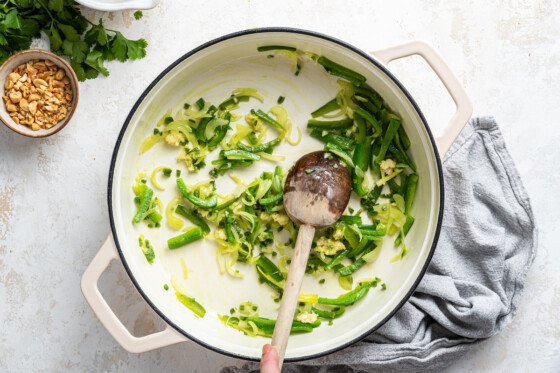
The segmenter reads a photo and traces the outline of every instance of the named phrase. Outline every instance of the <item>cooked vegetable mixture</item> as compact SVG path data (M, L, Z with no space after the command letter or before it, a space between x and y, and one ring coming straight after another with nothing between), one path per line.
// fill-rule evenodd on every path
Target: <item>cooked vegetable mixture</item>
M177 194L165 207L148 185L144 174L139 174L133 189L138 210L132 218L133 224L146 224L150 228L159 228L164 215L168 225L181 233L167 239L168 250L179 250L193 242L205 238L217 242L217 255L220 271L235 277L244 277L243 267L255 266L260 283L270 288L277 303L281 299L290 262L290 251L295 245L298 229L287 216L283 204L284 181L289 170L278 166L264 172L254 180L243 180L231 171L248 166L265 159L274 162L285 160L273 152L284 141L295 146L301 141L302 133L298 127L297 141L292 139L293 127L283 103L286 97L280 96L277 100L278 105L265 109L263 96L254 88L235 89L222 103L213 104L203 98L187 103L176 114L170 109L157 123L152 134L141 143L141 155L159 142L178 149L177 161L183 162L190 173L200 172L206 165L206 156L215 151L219 156L212 164L207 180L192 185L186 184L178 169L174 174L170 165L156 167L151 174L151 185L158 190L165 189L159 181L175 176ZM326 58L285 46L264 46L257 49L271 58L280 54L294 61L293 72L298 75L307 56L336 78L340 88L335 97L311 113L307 125L309 135L323 142L327 157L339 157L351 172L353 190L360 199L362 208L357 211L350 208L333 227L323 230L316 235L305 273L319 275L330 271L338 275L340 287L347 291L336 298L328 298L315 294L300 294L298 307L291 332L310 332L324 321L331 323L345 312L345 308L365 297L372 287L387 288L379 277L354 282L353 276L365 265L378 259L383 239L392 239L399 252L391 261L402 259L408 252L404 239L414 223L411 210L419 178L414 164L407 152L411 144L398 116L388 108L379 94L365 84L366 77ZM271 337L276 320L259 317L259 307L249 301L229 310L229 314L219 316L223 323L248 335ZM206 314L205 308L186 293L172 276L171 281L179 301L201 318ZM228 196L222 196L216 189L215 180L228 174L238 185ZM156 259L148 240L141 236L139 240L140 247L150 264ZM244 114L238 112L240 102L249 102L251 108ZM326 279L319 278L317 283L324 284ZM191 223L186 229L184 218Z

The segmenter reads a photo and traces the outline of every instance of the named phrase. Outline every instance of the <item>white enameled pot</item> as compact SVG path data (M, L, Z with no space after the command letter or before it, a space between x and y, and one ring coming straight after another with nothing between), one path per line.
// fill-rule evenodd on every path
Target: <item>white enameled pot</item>
M178 234L167 227L145 231L156 244L156 259L152 265L148 264L138 246L139 225L133 226L131 219L136 210L131 189L139 169L152 169L159 164L176 165L176 150L164 145L139 157L139 145L170 106L177 108L202 96L208 101L220 102L236 87L255 87L267 98L262 109L275 105L278 96L283 95L291 120L304 131L303 141L296 147L284 143L274 153L287 156L282 165L288 167L304 153L322 148L322 144L306 134L305 126L310 112L335 96L339 88L334 79L310 61L304 64L300 75L295 78L289 60L279 55L270 59L256 50L259 45L288 45L324 56L366 76L367 81L402 118L402 123L412 143L409 152L417 166L420 179L412 212L416 221L406 240L411 251L400 261L389 263L396 252L391 240L385 240L379 258L360 270L354 279L377 276L387 283L387 290L374 289L363 299L352 306L332 326L324 325L307 334L290 336L286 357L288 361L301 360L328 354L356 342L382 325L407 301L421 279L431 259L438 239L443 209L443 184L441 159L470 117L472 106L459 82L439 55L427 44L417 41L369 54L331 37L303 30L279 28L265 28L245 31L225 36L207 43L184 55L161 73L136 102L125 122L115 147L109 175L108 200L112 233L83 275L81 286L84 296L104 326L127 351L139 353L189 340L230 356L254 360L260 358L264 337L252 338L222 324L217 316L246 301L258 302L263 317L275 317L276 305L267 286L258 284L253 266L238 265L246 277L239 279L219 271L215 245L209 240L200 241L180 250L168 251L164 240ZM439 77L457 105L457 111L440 136L434 139L420 110L406 90L385 67L389 61L412 55L421 55ZM113 313L98 291L97 282L111 260L121 260L139 292L168 325L164 331L139 338L132 336ZM181 257L192 271L183 283L188 292L207 308L206 316L200 319L178 302L172 292L162 290L173 272L181 278ZM303 285L302 292L335 297L343 292L334 276L324 285L319 285L316 277L308 276ZM249 169L237 172L246 181L275 166L262 160ZM165 204L177 193L171 177L164 192L155 191ZM189 184L208 178L207 170L197 174L188 174L183 169L183 176ZM224 176L218 187L226 191L234 185Z

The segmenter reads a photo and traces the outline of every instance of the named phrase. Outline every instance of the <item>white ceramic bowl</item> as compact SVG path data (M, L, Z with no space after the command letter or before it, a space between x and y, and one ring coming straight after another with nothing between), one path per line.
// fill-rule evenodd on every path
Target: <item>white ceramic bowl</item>
M2 94L4 96L4 83L9 75L16 67L29 61L37 59L44 60L50 60L65 71L67 77L69 77L73 94L71 106L67 113L65 118L49 129L42 128L36 131L33 130L28 126L15 123L8 114L6 106L4 102L0 103L0 120L10 129L22 135L34 138L40 138L52 135L63 129L71 119L76 108L79 98L79 90L77 77L69 64L60 57L48 51L39 49L30 49L16 53L5 61L0 68L0 79Z
M101 321L118 341L129 351L140 352L190 339L207 347L228 355L247 359L259 359L265 338L252 338L222 324L217 316L247 300L258 303L264 317L275 317L276 305L267 286L258 283L254 266L238 264L238 269L246 274L245 278L238 279L219 272L215 245L209 240L200 241L180 250L166 250L166 239L178 234L164 226L158 230L144 231L130 222L136 208L131 189L138 169L151 169L158 165L176 165L176 150L164 146L139 156L140 142L153 131L155 123L171 105L176 108L201 96L211 102L221 102L235 87L256 87L267 98L264 104L250 103L242 112L252 105L265 108L275 105L278 95L286 96L285 105L293 123L300 126L304 133L303 142L295 147L284 144L275 149L275 154L284 154L286 158L282 165L287 167L304 153L322 148L323 144L309 136L305 127L310 112L332 98L339 88L334 79L310 61L305 64L299 76L295 78L289 61L278 55L273 59L267 59L265 54L257 52L257 47L265 45L286 45L325 56L366 76L368 84L379 92L389 106L401 116L412 146L409 152L417 166L420 179L412 212L416 221L406 240L412 251L402 260L390 264L390 259L397 254L390 239L385 239L379 258L361 269L355 276L355 283L361 278L379 276L387 283L387 290L372 289L366 297L347 309L345 314L330 326L325 323L311 333L295 335L290 338L286 355L288 361L306 359L330 353L359 340L379 327L394 314L411 295L426 269L437 242L443 209L442 167L434 139L421 112L405 89L379 61L349 45L333 38L303 30L283 29L257 29L225 36L201 46L181 57L157 77L141 96L131 111L117 140L109 174L108 199L112 233L82 278L83 293ZM170 326L162 332L140 338L133 337L125 329L100 296L96 283L109 262L120 257L135 286L146 300ZM205 318L198 318L177 301L172 291L163 291L163 284L168 283L172 272L182 279L180 261L182 257L193 272L183 282L189 293L207 308ZM338 285L336 277L329 274L325 285L319 285L316 277L310 276L304 280L302 292L334 297L344 292ZM138 247L138 234L145 231L157 246L154 265L149 265ZM274 165L262 160L249 169L236 171L245 180L250 180L264 170L273 169ZM451 123L452 133L458 133L470 115L468 98ZM404 50L428 56L433 50L422 43L412 43ZM165 204L177 193L171 177L167 190L158 194ZM187 174L183 168L183 177L191 184L208 177L206 169L197 174ZM437 55L429 60L442 77L449 71ZM385 61L407 55L401 47L383 52ZM227 191L229 177L222 177L217 187ZM453 139L445 138L441 145L444 150ZM451 80L448 75L443 83L449 88ZM355 198L351 203L357 208L358 202Z
M110 11L133 10L144 10L154 8L158 4L159 0L75 0L79 3L84 6L94 9L104 11Z

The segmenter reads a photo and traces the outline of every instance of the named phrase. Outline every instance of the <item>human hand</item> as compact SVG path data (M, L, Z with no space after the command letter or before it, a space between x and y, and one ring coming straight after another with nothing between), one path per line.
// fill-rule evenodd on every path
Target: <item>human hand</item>
M279 366L279 358L277 350L269 344L263 345L263 352L260 364L260 373L280 373Z

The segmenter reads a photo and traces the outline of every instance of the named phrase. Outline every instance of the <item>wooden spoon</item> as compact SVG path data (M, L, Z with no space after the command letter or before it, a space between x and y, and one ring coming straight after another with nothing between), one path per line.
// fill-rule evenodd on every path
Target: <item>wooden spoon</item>
M303 279L315 230L328 227L337 222L347 206L351 192L351 180L349 171L346 165L340 161L336 155L322 151L317 151L305 155L297 161L287 177L284 190L284 206L289 217L300 226L294 253L291 262L272 339L272 346L277 349L279 357L279 368L281 369Z

